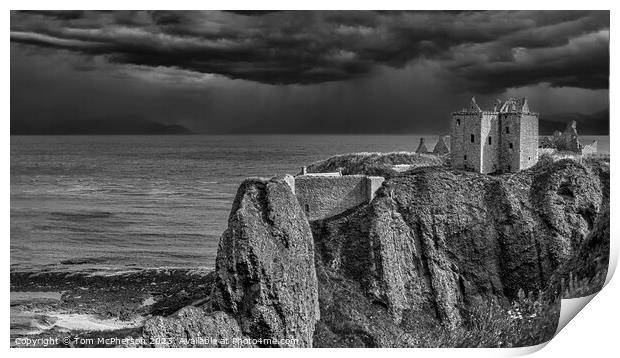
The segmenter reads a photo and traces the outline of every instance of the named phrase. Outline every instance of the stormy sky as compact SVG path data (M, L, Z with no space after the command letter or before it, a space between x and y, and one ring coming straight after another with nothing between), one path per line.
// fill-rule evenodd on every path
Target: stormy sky
M606 134L608 129L609 87L609 12L555 11L410 12L330 11L316 12L126 11L12 11L11 18L11 133L71 133L77 127L101 128L103 122L127 127L152 121L167 125L181 125L197 133L216 134L239 133L446 133L451 112L465 107L473 94L482 107L490 107L495 97L528 96L531 109L541 113L542 120L560 123L567 119L578 119L584 132Z

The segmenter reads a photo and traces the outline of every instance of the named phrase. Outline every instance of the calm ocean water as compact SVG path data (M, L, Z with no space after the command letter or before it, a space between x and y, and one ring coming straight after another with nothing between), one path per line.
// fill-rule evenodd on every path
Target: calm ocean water
M68 269L117 269L151 267L213 267L219 238L226 227L230 209L237 187L244 178L251 176L270 177L277 174L298 173L300 166L337 154L365 151L413 151L417 146L420 136L285 136L11 136L10 226L11 266L13 270ZM609 152L609 137L599 137L599 150ZM427 135L427 145L432 149L436 139Z

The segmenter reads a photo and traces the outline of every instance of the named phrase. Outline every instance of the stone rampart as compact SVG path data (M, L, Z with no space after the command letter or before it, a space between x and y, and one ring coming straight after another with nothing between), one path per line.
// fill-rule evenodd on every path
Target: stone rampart
M310 221L321 219L337 215L345 211L361 204L370 202L384 181L384 177L374 177L363 175L328 176L314 175L300 175L295 177L295 194L303 210Z

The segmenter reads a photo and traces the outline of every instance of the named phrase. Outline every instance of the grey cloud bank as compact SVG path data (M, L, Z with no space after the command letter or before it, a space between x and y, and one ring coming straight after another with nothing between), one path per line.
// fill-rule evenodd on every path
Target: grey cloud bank
M587 116L608 109L609 45L609 12L552 11L408 12L343 11L225 12L114 11L26 12L12 11L11 16L11 128L34 127L68 118L87 121L93 118L141 118L169 124L179 124L201 133L364 133L445 132L450 113L474 93L484 102L511 90L533 98L531 91L546 99L534 105L544 113L546 107L557 107L558 101L568 103L561 111ZM33 104L33 99L44 94L49 100ZM587 122L580 126L587 131Z

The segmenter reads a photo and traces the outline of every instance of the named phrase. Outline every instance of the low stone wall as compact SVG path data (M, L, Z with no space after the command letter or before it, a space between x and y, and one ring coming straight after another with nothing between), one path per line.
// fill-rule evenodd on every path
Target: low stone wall
M552 148L539 148L538 151L539 156L546 155L544 154L551 155L552 155L556 153L556 150Z
M598 153L598 145L597 141L594 141L589 144L582 146L579 152L567 150L558 150L554 148L538 148L539 155L543 155L546 154L552 156L553 160L556 161L562 159L571 159L580 162L584 158L607 158L610 156L608 154Z
M598 143L596 140L588 144L583 146L581 150L582 154L588 156L595 154L598 152Z
M592 153L585 155L588 158L607 159L611 158L610 157L610 154L608 153Z
M381 186L384 180L384 177L371 177L363 175L328 176L306 175L296 176L294 186L296 195L301 207L309 221L321 219L337 215L347 210L363 203L368 203L373 199L376 192Z
M381 187L385 179L384 177L374 176L366 176L367 194L368 203L374 199L376 191Z

